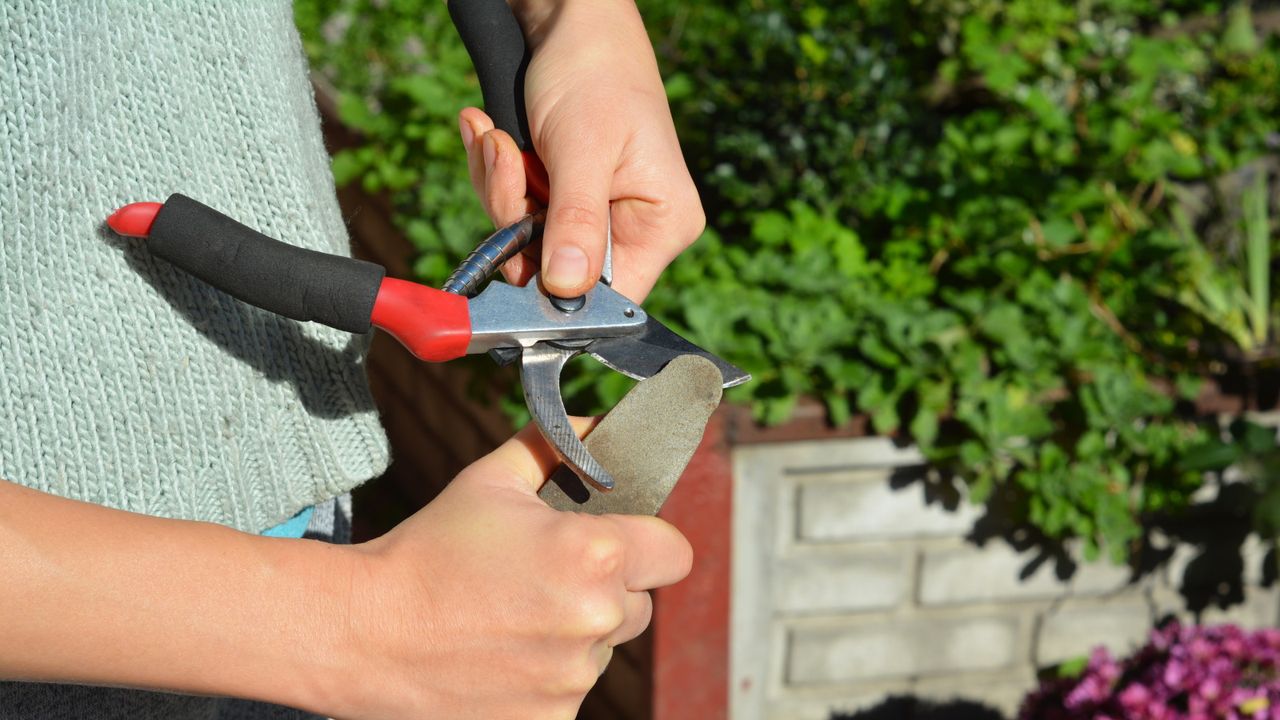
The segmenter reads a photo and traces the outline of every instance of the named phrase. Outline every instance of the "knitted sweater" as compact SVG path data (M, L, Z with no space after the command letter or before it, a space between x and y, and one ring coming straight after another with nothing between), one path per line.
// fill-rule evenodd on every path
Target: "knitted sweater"
M216 522L251 531L262 530L382 472L389 453L367 387L363 364L367 338L291 321L245 305L149 255L143 242L116 237L102 222L117 206L182 192L285 242L336 253L348 251L303 56L287 0L60 0L0 0L0 478L59 495L143 513Z

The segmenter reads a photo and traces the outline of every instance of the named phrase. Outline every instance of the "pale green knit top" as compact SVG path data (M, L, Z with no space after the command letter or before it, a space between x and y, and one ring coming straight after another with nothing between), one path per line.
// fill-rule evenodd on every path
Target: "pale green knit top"
M382 472L389 452L367 389L363 359L368 339L281 318L244 305L148 255L144 243L115 237L102 222L119 205L184 193L285 242L336 253L348 253L348 240L336 200L306 66L287 0L0 0L0 478L52 493L144 513L217 522L250 531L262 530Z

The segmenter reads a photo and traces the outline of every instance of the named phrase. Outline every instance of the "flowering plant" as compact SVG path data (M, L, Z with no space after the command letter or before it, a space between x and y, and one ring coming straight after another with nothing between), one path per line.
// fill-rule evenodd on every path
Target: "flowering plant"
M1147 644L1127 659L1114 660L1104 648L1096 648L1080 676L1050 680L1026 698L1019 716L1022 720L1202 720L1280 720L1280 630L1270 628L1248 633L1233 625L1213 626L1184 626L1174 622L1153 631Z

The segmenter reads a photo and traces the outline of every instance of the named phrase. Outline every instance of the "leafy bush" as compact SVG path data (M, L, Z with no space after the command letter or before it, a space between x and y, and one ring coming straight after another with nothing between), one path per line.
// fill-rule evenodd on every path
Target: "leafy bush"
M1013 499L1013 513L1052 538L1080 537L1090 558L1104 548L1119 562L1135 547L1144 514L1183 508L1200 482L1211 433L1187 412L1201 379L1264 353L1275 315L1263 281L1272 276L1275 242L1265 181L1269 154L1280 138L1280 42L1255 33L1246 4L1227 11L1195 1L889 0L823 4L786 0L732 0L722 3L639 0L657 48L676 122L714 229L672 266L646 305L651 313L755 374L756 381L729 393L768 423L783 422L800 396L820 397L837 425L858 411L869 414L877 431L907 435L940 468L964 479L979 502L998 489ZM453 118L458 107L479 101L467 60L437 0L298 0L298 16L313 62L342 89L342 118L365 137L365 145L334 158L337 179L391 194L406 233L423 253L417 267L425 279L437 282L486 227L470 191ZM617 375L583 366L564 385L581 410L609 406L628 388ZM1263 177L1246 242L1230 181Z
M338 85L338 110L343 124L363 136L362 146L337 153L332 167L338 185L359 182L367 192L388 192L397 212L395 221L421 254L414 269L425 279L439 284L466 253L493 228L473 194L456 120L459 109L482 102L469 58L450 22L443 2L424 0L382 2L319 0L302 0L295 3L295 16L315 71Z
M1079 676L1049 681L1026 699L1019 717L1030 719L1053 720L1124 718L1135 720L1185 720L1208 718L1265 720L1280 717L1280 630L1270 628L1248 633L1232 625L1200 627L1173 623L1152 632L1148 643L1126 660L1114 660L1105 649L1097 648Z

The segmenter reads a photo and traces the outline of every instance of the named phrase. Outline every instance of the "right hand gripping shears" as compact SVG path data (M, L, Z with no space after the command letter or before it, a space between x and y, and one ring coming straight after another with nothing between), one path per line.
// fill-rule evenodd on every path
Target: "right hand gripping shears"
M489 351L502 363L519 361L525 398L535 422L569 467L601 490L613 488L613 477L588 452L571 428L560 392L559 377L567 360L586 352L620 373L642 380L652 376L678 355L697 354L712 360L721 371L725 388L746 381L750 375L682 338L602 281L583 297L564 300L543 293L535 277L525 288L494 281L471 299L461 292L500 266L504 254L488 252L499 245L513 251L535 233L538 219L530 216L496 233L468 258L445 290L385 276L385 268L373 263L304 249L272 239L190 198L175 193L163 204L151 202L127 204L107 220L119 234L146 238L151 253L243 301L298 321L315 321L347 332L364 333L374 326L392 334L419 359L437 362Z
M651 377L679 355L696 354L711 360L721 372L724 388L746 382L749 374L680 337L609 286L611 268L607 257L602 281L581 298L564 299L546 295L535 278L522 288L495 281L480 290L501 265L539 237L544 216L536 212L494 233L464 260L441 290L386 276L384 267L372 263L299 248L268 237L188 197L174 193L165 203L145 202L122 206L107 221L119 234L147 238L149 251L242 301L298 321L314 321L352 333L366 333L374 326L392 334L419 359L438 362L487 351L500 363L519 362L525 399L536 424L567 465L601 491L614 487L614 477L591 456L570 425L560 391L560 373L569 359L586 352L613 369L637 380ZM523 70L528 60L523 35L504 0L454 0L448 7L480 76L487 112L523 149L531 194L546 205L548 184L545 170L531 148L523 108Z

